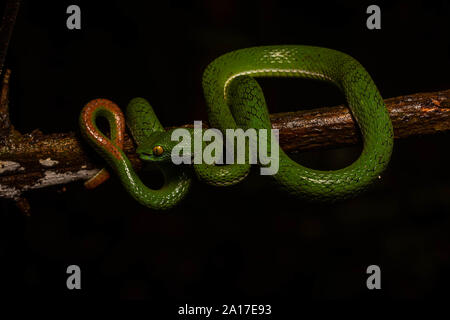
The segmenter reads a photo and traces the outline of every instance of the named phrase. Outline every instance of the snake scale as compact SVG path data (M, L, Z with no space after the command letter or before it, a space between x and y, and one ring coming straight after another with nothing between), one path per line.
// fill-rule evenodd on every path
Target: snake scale
M327 171L313 170L297 163L279 148L279 171L271 176L281 189L296 197L322 201L331 201L355 196L377 179L389 162L393 146L393 128L381 95L370 76L360 63L345 53L326 48L292 45L279 45L246 48L224 54L209 64L203 75L203 86L210 126L221 130L241 128L271 129L269 114L262 90L255 78L262 77L296 77L326 81L335 84L344 94L349 107L361 131L363 142L363 149L358 159L348 166L339 170ZM185 165L173 165L170 156L172 149L179 142L171 140L172 130L165 131L148 102L142 98L133 98L126 109L126 122L138 147L136 151L141 159L158 167L164 175L164 185L158 190L147 188L136 174L121 147L125 121L121 110L111 101L104 99L91 100L82 110L79 123L83 136L106 161L120 179L127 192L143 205L158 210L171 208L186 196L192 183L192 177ZM250 163L221 165L193 164L198 179L212 185L223 186L235 184L243 180L251 168ZM97 128L96 121L99 116L108 119L110 131L110 139ZM108 177L104 170L96 178L99 182L88 182L93 185L99 184ZM270 140L267 145L270 153Z

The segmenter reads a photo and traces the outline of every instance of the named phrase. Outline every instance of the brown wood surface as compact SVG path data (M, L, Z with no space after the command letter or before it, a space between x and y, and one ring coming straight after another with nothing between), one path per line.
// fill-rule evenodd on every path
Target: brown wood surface
M63 133L43 134L37 130L27 134L20 134L10 125L7 134L3 134L0 138L0 197L19 199L23 191L54 185L61 185L78 180L85 180L97 172L104 162L83 142L78 133ZM280 130L280 145L286 152L299 152L324 148L332 148L360 143L359 131L348 109L344 106L335 106L304 111L275 114L271 115L273 127ZM423 135L450 130L450 89L441 92L421 93L398 97L385 100L394 128L395 138L403 138L411 136ZM134 144L127 134L125 142L124 150L136 168L140 167L140 160L136 157Z

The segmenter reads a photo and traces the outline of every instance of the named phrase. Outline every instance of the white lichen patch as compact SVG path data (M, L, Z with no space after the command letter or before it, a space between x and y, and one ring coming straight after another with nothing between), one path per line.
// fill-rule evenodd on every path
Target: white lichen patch
M69 172L59 173L51 170L44 172L45 176L37 181L36 183L28 188L26 189L34 189L41 188L54 185L65 184L73 181L80 180L85 180L90 178L94 175L100 170L96 169L92 169L90 170L81 170L74 172Z
M14 199L19 197L21 194L21 192L15 188L13 187L2 185L0 183L0 198Z
M8 172L12 172L21 170L25 169L18 163L13 161L0 161L0 175L5 173Z
M98 173L99 169L85 170L83 169L78 171L73 172L69 172L59 173L55 171L49 170L44 173L45 175L44 177L39 179L38 181L31 185L25 186L19 189L10 186L0 185L0 198L16 199L20 197L21 193L28 190L42 188L50 186L64 184L75 181L80 180L86 180L92 177L97 173Z
M53 160L50 158L46 158L48 159L39 159L39 163L44 166L47 167L51 167L59 163L58 162L57 160Z

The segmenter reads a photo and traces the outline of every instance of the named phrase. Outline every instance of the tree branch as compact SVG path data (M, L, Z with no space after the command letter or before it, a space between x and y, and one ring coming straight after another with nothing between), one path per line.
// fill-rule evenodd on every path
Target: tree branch
M347 107L341 105L334 107L327 107L304 111L277 114L271 115L273 127L280 130L280 143L284 150L290 152L310 150L324 148L332 148L360 143L361 139L358 128ZM450 89L438 92L421 93L385 99L385 103L389 113L394 129L394 135L396 139L413 136L430 134L450 130Z
M10 134L0 138L0 198L19 199L24 191L55 185L63 185L73 181L85 180L93 176L104 164L81 140L78 134L72 133L57 133L45 135L36 130L31 133L22 135L16 131L11 130ZM273 127L280 130L280 145L286 152L297 152L316 149L337 147L360 143L359 131L348 110L345 106L336 106L296 112L281 113L271 115ZM450 130L450 89L440 92L422 93L387 99L385 101L394 127L395 139L412 136L430 134ZM124 151L138 170L141 164L135 153L135 147L130 137L126 135Z
M104 165L103 161L81 142L79 135L74 133L57 133L45 135L38 130L23 135L14 129L10 122L8 106L8 91L10 71L3 72L5 58L20 4L20 0L6 0L0 30L0 75L3 75L3 83L0 93L0 198L14 199L22 212L29 215L30 207L23 195L25 191L56 185L64 185L72 181L85 180L93 176ZM286 152L297 152L323 148L330 148L360 143L359 132L346 106L337 106L304 111L275 114L271 115L272 127L280 130L280 144ZM385 100L394 128L395 138L429 134L450 130L450 89L441 92L421 93ZM135 147L130 137L126 136L124 150L137 170L142 166L135 153Z

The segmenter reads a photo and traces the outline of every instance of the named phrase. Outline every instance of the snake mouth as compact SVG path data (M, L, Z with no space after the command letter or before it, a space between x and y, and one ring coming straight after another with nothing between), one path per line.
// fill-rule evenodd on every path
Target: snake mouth
M139 153L138 154L139 158L144 161L151 161L153 159L153 155L150 153L145 152L141 152Z
M167 158L162 156L156 156L152 153L148 152L137 152L140 159L145 162L158 163L162 163L167 162Z

